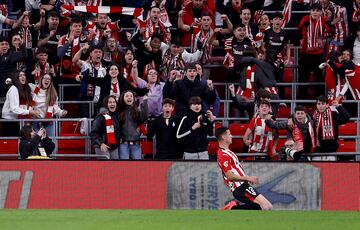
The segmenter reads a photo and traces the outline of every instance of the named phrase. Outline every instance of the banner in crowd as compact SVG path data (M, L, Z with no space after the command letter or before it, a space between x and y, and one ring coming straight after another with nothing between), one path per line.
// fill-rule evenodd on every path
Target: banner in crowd
M216 162L173 162L129 161L0 161L0 208L65 209L206 209L218 209L222 207L233 198L228 188L224 185L221 172L218 167ZM273 203L274 209L281 210L360 210L359 198L360 194L360 163L255 163L247 162L243 164L245 172L249 175L259 176L260 184L255 188Z

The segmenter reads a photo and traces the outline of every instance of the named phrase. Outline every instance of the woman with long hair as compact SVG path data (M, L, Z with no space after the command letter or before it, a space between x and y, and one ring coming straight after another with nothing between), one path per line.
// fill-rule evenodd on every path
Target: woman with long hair
M94 85L100 86L101 90L100 91L100 95L98 104L96 105L96 109L98 109L103 105L99 102L102 102L106 96L110 95L114 95L116 98L118 100L122 92L127 90L131 90L135 92L139 96L144 96L148 91L148 89L142 89L133 87L120 73L120 67L115 63L113 63L108 66L107 73L104 78L95 78L87 76L79 76L81 77L76 79L85 81Z
M118 150L120 138L120 132L119 115L117 107L117 100L114 95L110 95L105 97L103 101L103 106L100 110L98 116L94 120L92 124L92 129L90 135L92 142L95 147L95 153L98 155L106 155L110 159L119 159L119 150Z
M148 117L148 106L146 97L143 98L143 102L139 108L136 102L136 96L133 92L128 90L122 93L120 98L119 109L119 117L121 128L121 136L120 149L119 153L120 159L141 159L140 134L138 127L146 121Z
M6 99L4 105L2 109L2 118L7 119L23 119L35 117L39 117L39 111L34 110L34 106L32 98L31 90L29 86L27 78L24 71L15 71L12 76L12 81L13 85L9 89L6 95ZM3 127L3 131L4 129L6 135L18 135L19 127L18 122L4 122Z
M136 76L137 78L137 65L136 68L133 66L133 62L135 59L135 55L134 51L130 48L127 48L125 51L123 59L120 65L121 68L119 69L121 74L133 87L137 87Z
M54 117L54 116L63 117L67 115L67 111L61 109L58 105L58 95L54 86L52 77L48 74L39 77L39 85L30 84L33 94L33 99L35 103L35 107L40 113L39 117L45 119L50 119ZM39 130L39 129L44 126L49 136L55 136L55 131L53 126L53 122L44 122L35 122L34 126L35 130Z

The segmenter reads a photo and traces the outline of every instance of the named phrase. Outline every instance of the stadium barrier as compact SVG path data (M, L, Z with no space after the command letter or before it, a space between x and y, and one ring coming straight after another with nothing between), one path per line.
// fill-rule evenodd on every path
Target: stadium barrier
M147 161L137 162L124 161L120 162L85 161L56 161L46 160L46 164L39 161L0 161L0 208L41 209L219 209L232 199L232 195L224 184L220 170L215 162L151 162ZM272 202L275 210L345 210L360 211L360 163L261 163L243 163L244 168L248 175L259 176L260 184L255 188Z

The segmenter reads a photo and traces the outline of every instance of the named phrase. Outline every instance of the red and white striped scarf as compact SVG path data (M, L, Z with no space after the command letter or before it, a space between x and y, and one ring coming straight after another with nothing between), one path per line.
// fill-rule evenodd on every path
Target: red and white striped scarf
M249 99L252 100L255 98L255 88L254 83L255 77L256 65L252 65L247 67L245 73L246 82L246 86L244 90L242 90L239 86L237 93L237 94Z
M76 11L82 12L100 14L98 13L109 14L120 14L134 16L135 18L140 16L143 12L143 8L121 7L123 6L80 6L66 5L62 5L63 11L63 15L69 14L69 12L73 10Z
M144 37L143 37L146 42L152 35L157 33L158 29L160 29L160 34L163 34L163 42L167 43L167 34L168 32L165 26L160 20L156 23L153 23L151 19L150 18L145 21L145 25L146 31L145 29ZM139 24L142 25L142 23Z
M152 69L156 69L156 65L155 61L152 60L151 62L145 65L143 75L142 75L144 80L147 80L147 73Z
M24 28L24 27L21 26L18 33L21 37L24 45L25 45L26 48L33 48L32 45L32 37L29 27Z
M208 31L201 30L193 36L192 48L192 52L195 52L197 48L201 48L199 47L197 47L197 41L199 41L205 46L203 49L203 53L201 59L201 63L204 64L208 62L210 60L212 52L212 45L208 43L214 33L213 29L210 28Z
M116 145L117 143L116 139L115 134L113 123L111 116L107 114L104 114L106 128L107 140L107 144L110 145Z
M334 127L332 111L328 108L322 113L321 113L317 110L314 112L313 117L316 129L316 146L320 146L319 138L319 134L320 135L322 135L322 140L334 140ZM322 130L321 134L320 133L320 127Z
M137 85L133 78L131 72L132 68L131 64L130 67L124 67L123 70L123 76L133 87L137 88Z
M51 118L53 117L54 107L53 105L48 105L47 110L45 117L46 118L50 119ZM38 95L39 91L40 93L40 88L37 84L37 86L35 86L34 91L33 90L34 95Z
M40 77L44 75L49 73L50 69L50 64L48 62L44 65L42 66L38 61L35 65L35 69L33 70L35 70L34 75L35 84L37 84Z
M292 132L292 137L294 141L295 145L295 147L296 151L300 151L304 150L304 141L303 136L300 129L299 129L298 125L295 124L293 129ZM315 147L315 137L314 130L311 124L311 122L308 122L308 128L311 139L312 146L311 147L311 153Z
M354 10L352 16L352 21L355 22L359 22L360 10L360 5L359 7L356 3L356 0L354 0L353 4L353 8Z
M307 48L313 50L311 49L319 48L323 48L323 42L321 42L323 38L323 20L325 20L321 17L317 20L312 19L312 17L309 17L309 22L310 24L308 29L307 30Z
M340 93L342 90L344 82L339 75L335 75L335 74L332 68L328 67L326 67L325 72L325 88L327 93L328 103L331 104L333 100L335 100L340 94ZM333 63L338 67L336 68L340 68L343 65L339 63Z
M9 16L8 15L8 9L7 4L0 4L0 13L5 17Z
M253 119L255 119L254 124L253 138L251 146L249 149L250 152L264 153L265 151L270 157L274 154L272 152L274 135L273 134L273 130L266 125L265 120L266 119L259 118L261 117L257 114Z
M24 100L22 99L20 99L19 106L21 109L28 110L35 105L35 103L33 100L30 105ZM22 114L18 115L18 119L31 119L32 117L32 115L31 114L25 115L20 115Z
M167 67L167 69L182 69L185 67L185 63L183 59L182 58L181 54L179 54L175 55L175 56L171 54L171 52L170 48L166 50L162 60L163 65Z
M355 100L360 100L360 66L356 64L355 65L355 69L353 70L346 70L345 73L345 78L347 83L349 87L349 89L352 95Z
M291 18L292 10L292 8L293 0L286 0L283 11L282 10L283 18L283 23L281 27L282 28L284 28L289 22Z
M231 38L225 39L224 46L226 54L224 59L223 64L226 68L233 68L234 66L233 48L232 44L234 37L229 37Z

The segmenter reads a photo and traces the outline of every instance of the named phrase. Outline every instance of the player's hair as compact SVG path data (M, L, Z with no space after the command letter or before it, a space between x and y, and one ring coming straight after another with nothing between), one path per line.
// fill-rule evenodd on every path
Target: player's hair
M222 127L217 128L215 131L215 136L217 140L218 141L222 140L222 135L230 128L226 127L220 126Z

